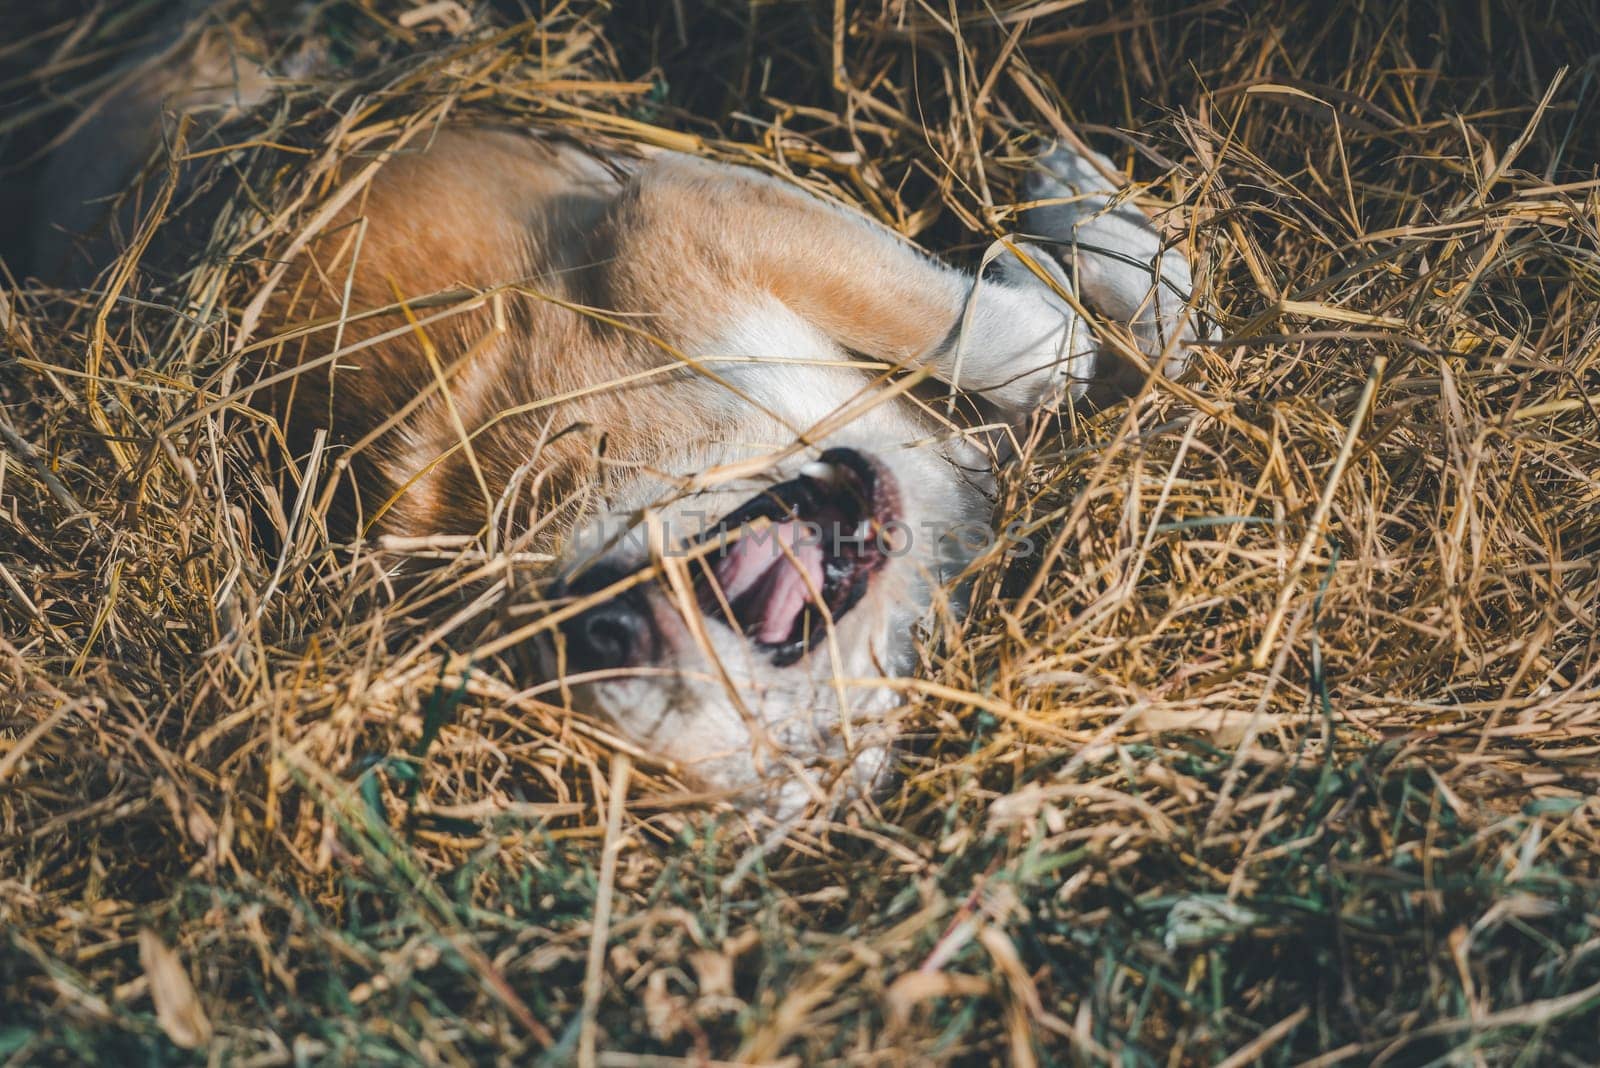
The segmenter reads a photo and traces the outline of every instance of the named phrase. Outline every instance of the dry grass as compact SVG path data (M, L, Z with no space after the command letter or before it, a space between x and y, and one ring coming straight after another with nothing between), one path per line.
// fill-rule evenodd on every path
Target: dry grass
M715 1058L786 1063L1592 1064L1600 1002L1600 648L1600 252L1595 17L1581 5L1192 3L794 4L536 5L403 22L410 4L363 1L262 20L275 41L300 32L328 45L344 88L301 88L259 134L194 140L254 192L208 218L210 254L173 271L130 269L79 295L8 281L0 302L0 1062L130 1063L238 1063L568 1063L593 1039L617 1067ZM1114 151L1151 205L1184 204L1227 337L1203 356L1203 389L1152 387L1134 401L1039 429L1004 506L1037 537L1029 560L986 562L971 618L945 627L909 697L909 745L897 788L764 856L738 816L705 812L641 753L631 780L604 725L574 720L495 661L440 672L525 563L470 545L423 588L388 592L376 574L403 549L330 542L315 505L335 470L324 456L296 457L285 485L260 475L259 448L276 446L239 389L253 301L334 187L335 163L427 131L444 114L503 116L750 162L856 204L957 258L1001 230L1035 135L1067 127ZM43 14L3 47L7 181L94 95L94 79L154 23L148 5L111 5L74 24Z

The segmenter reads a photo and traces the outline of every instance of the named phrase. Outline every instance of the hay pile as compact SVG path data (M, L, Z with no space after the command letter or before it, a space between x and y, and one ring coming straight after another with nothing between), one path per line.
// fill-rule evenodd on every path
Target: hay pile
M570 1063L634 1065L698 1062L1251 1064L1593 1063L1600 1001L1600 647L1600 198L1596 20L1579 5L1194 3L499 5L362 3L218 11L282 60L313 40L336 70L245 128L211 134L203 164L249 190L207 220L206 253L172 269L128 261L87 294L27 282L8 223L0 337L0 1062L213 1063ZM767 855L737 815L708 813L644 753L623 798L605 725L573 719L494 662L440 675L475 609L454 592L494 586L520 565L475 546L372 547L332 540L316 508L331 468L301 455L284 483L262 472L259 452L283 449L240 391L253 301L333 189L336 167L443 118L495 117L745 161L851 202L958 259L1001 232L1037 135L1077 130L1131 170L1148 205L1184 205L1227 339L1203 354L1202 390L1154 386L1133 402L1039 427L1004 503L1038 545L1027 559L985 561L971 618L945 624L908 696L909 744L897 786ZM4 47L6 192L164 14L139 3L31 14ZM394 592L379 577L400 552L449 558L428 585Z

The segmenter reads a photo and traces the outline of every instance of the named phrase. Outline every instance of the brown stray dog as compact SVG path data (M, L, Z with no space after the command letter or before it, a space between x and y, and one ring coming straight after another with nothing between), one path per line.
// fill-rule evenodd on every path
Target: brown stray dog
M963 533L990 521L994 451L918 383L936 379L1012 422L1080 397L1109 363L1073 297L1126 324L1151 360L1176 375L1189 342L1207 337L1189 307L1191 268L1132 207L1114 205L1103 165L1062 147L1043 152L1027 185L1021 230L1051 246L999 241L976 276L943 264L867 218L754 171L664 152L635 157L589 150L522 129L446 128L421 148L395 151L286 276L270 306L266 327L334 318L340 325L283 344L265 374L289 370L273 400L296 441L318 432L357 454L362 531L409 537L508 530L557 553L553 614L535 639L539 661L576 707L593 712L703 785L787 815L837 782L874 783L886 765L892 710L932 599L981 547ZM202 42L131 70L112 108L66 144L49 179L36 263L69 274L71 234L91 229L93 206L150 155L166 108L247 111L271 97L271 78ZM473 308L430 322L429 297L466 290Z

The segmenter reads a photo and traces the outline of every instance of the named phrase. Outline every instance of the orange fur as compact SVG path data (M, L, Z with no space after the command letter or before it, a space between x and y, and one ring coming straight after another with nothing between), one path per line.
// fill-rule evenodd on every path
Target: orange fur
M344 349L392 331L407 321L403 310L356 319L278 348L266 371L303 361L309 369L278 392L290 432L302 442L315 427L332 427L342 445L357 442L424 393L430 397L367 449L357 465L367 517L407 486L377 528L405 534L469 533L482 527L492 503L536 450L537 513L590 476L602 436L607 458L620 464L656 463L678 440L655 415L697 404L688 367L615 390L604 385L670 366L714 338L725 321L762 298L773 298L851 350L903 361L933 348L953 327L960 288L919 286L900 269L910 252L839 210L766 179L676 156L646 161L632 177L614 178L576 150L505 130L442 131L425 151L399 154L378 172L367 195L335 218L296 280L284 286L269 327L337 317L348 281L352 314L456 290L518 286L503 296L504 334L487 304L344 356L330 375L323 357L337 334ZM502 413L572 393L577 397L531 413L504 417ZM447 404L427 347L450 374ZM473 437L471 453L460 445L462 427Z

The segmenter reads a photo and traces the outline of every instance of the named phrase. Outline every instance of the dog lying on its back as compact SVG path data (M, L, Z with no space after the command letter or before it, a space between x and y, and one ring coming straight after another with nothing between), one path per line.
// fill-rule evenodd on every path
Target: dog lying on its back
M857 785L873 782L885 766L895 678L912 668L915 634L937 590L973 557L970 529L991 519L992 451L912 386L931 376L1014 421L1080 397L1109 363L1067 293L1128 324L1150 359L1174 375L1200 332L1188 307L1190 268L1131 207L1113 207L1103 164L1061 147L1042 153L1025 190L1022 232L1050 242L1050 251L1021 241L996 246L978 277L942 264L877 224L754 171L663 152L639 158L595 152L524 130L463 127L441 131L422 148L396 151L297 262L273 295L267 327L342 319L340 324L278 345L262 372L296 369L272 394L292 441L326 429L329 441L354 451L363 529L397 535L473 534L509 520L559 553L550 593L557 610L531 640L543 669L578 708L594 712L698 782L777 812L792 812L842 772ZM157 141L162 104L249 110L271 96L270 78L205 42L128 74L112 122L91 122L61 151L36 261L61 274L71 261L70 232L90 229L85 208L142 164ZM464 288L497 293L445 317L413 312L420 298ZM99 147L108 159L92 174L71 167Z

